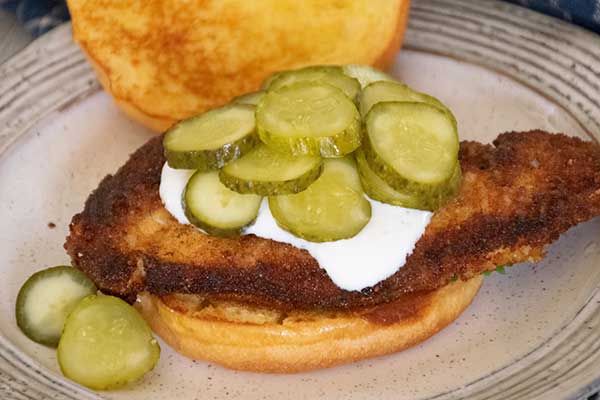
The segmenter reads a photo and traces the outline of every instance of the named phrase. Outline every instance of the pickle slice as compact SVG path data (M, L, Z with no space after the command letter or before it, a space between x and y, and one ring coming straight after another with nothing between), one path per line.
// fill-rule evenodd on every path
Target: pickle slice
M363 149L369 165L376 174L395 190L425 196L437 196L445 193L449 190L456 172L459 146L455 121L443 110L425 103L393 102L383 102L375 105L369 113L366 120L366 132Z
M421 199L418 195L404 192L397 191L391 187L376 174L372 170L366 161L363 149L359 149L354 153L362 186L368 197L381 202L402 207L412 208L429 210L427 199Z
M456 164L454 172L447 185L443 185L438 188L433 188L427 193L420 192L398 191L392 188L373 171L369 165L362 149L358 149L354 154L356 159L359 173L364 191L370 198L388 204L409 208L432 211L436 210L442 206L456 194L460 186L461 180L461 172L459 163Z
M336 87L341 90L353 101L356 101L361 88L359 81L354 78L344 74L342 67L338 66L311 66L300 69L280 72L269 81L266 86L266 90L275 90L299 82L312 82L329 84Z
M320 155L324 157L339 157L352 152L361 145L361 133L360 116L354 104L337 88L328 84L309 82L299 82L267 93L258 104L256 111L256 120L259 137L268 146L277 151L287 153L295 156L302 155Z
M317 156L302 156L294 157L273 151L264 145L259 145L243 157L226 165L219 173L219 177L222 183L230 189L239 193L251 193L265 196L297 193L304 190L320 176L322 169L322 159Z
M279 71L273 73L266 78L264 80L261 85L261 90L265 91L266 90L270 87L271 83L285 73L287 73L290 71Z
M426 94L415 91L408 86L399 82L385 81L378 81L369 84L364 88L361 94L359 104L359 109L362 116L365 117L373 106L380 102L394 101L405 102L417 102L429 104L435 106L444 110L451 114L447 107L437 99Z
M232 101L232 103L239 104L244 104L249 105L256 106L264 94L264 91L256 91L239 96L235 97Z
M253 223L257 216L262 197L254 194L239 194L229 189L220 182L217 171L203 172L198 170L190 179L187 184L183 196L184 212L189 221L194 225L212 235L230 237L239 235L243 228Z
M135 380L154 368L160 356L160 348L150 329L144 320L134 308L122 300L111 296L100 296L92 295L81 300L66 321L64 331L59 343L57 357L62 372L66 377L91 389L100 390L118 387Z
M227 106L209 111L198 116L190 118L180 122L171 128L164 136L163 143L166 158L170 167L180 169L196 169L206 171L220 168L251 150L258 141L255 131L254 107L246 104L232 104Z
M96 293L97 289L93 282L79 270L69 266L57 266L37 272L30 277L23 285L18 293L15 310L17 324L24 334L34 341L38 343L53 347L57 347L67 316L81 299L91 294Z
M436 210L444 205L454 198L458 194L462 181L462 175L460 163L458 160L454 167L453 172L449 179L445 183L434 188L431 188L426 196L423 196L424 204L424 208L432 211Z
M364 195L356 168L353 161L347 157L339 159L329 159L324 161L324 170L320 177L304 191L296 194L269 197L269 206L273 216L280 227L299 237L315 242L333 241L352 237L359 233L369 221L371 216L371 205Z
M368 84L379 81L395 81L395 79L389 75L381 71L369 66L352 64L349 64L342 67L344 73L349 76L358 80L361 86L361 88L365 88Z

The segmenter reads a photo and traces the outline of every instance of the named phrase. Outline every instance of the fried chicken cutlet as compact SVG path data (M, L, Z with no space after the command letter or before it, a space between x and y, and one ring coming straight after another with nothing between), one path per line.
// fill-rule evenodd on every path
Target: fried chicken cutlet
M431 222L404 266L388 279L360 292L343 290L336 286L310 254L291 245L250 235L232 239L208 236L189 225L181 225L164 209L159 196L161 169L165 160L160 136L153 138L133 154L127 163L114 175L107 176L89 197L82 212L74 217L65 246L75 265L91 277L101 290L133 301L138 293L145 291L159 296L173 293L194 294L285 310L350 310L387 303L405 294L436 290L458 278L465 281L497 266L541 259L547 246L569 228L600 214L600 145L559 134L532 131L503 133L490 145L462 141L459 156L464 179L459 195L452 201L435 212Z

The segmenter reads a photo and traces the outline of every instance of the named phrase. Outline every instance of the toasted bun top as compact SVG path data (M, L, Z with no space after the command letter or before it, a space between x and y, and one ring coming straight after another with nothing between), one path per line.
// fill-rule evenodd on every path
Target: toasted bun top
M106 89L111 92L119 104L159 121L175 121L228 102L234 96L257 89L265 77L276 71L314 64L343 64L350 63L386 66L399 46L407 14L409 0L259 0L197 0L184 2L177 0L149 1L119 0L69 0L74 36L93 63Z

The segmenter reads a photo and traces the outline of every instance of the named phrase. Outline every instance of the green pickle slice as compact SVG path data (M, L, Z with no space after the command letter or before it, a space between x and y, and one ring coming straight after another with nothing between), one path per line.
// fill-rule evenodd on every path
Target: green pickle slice
M373 106L366 119L366 133L363 147L369 166L379 177L395 190L428 198L447 197L455 193L460 182L460 166L457 167L459 146L456 123L446 112L434 106L424 103L394 102L382 102Z
M296 156L301 155L320 155L324 157L339 157L352 152L361 145L361 126L359 114L355 106L344 93L335 87L324 83L304 82L298 82L267 93L258 104L256 111L256 120L259 137L268 146L274 150Z
M461 175L460 164L457 163L453 174L446 186L440 186L438 190L432 187L430 192L425 194L421 192L397 191L390 186L375 173L368 164L362 149L358 149L354 154L356 159L359 173L364 191L370 199L397 206L432 211L436 210L442 206L456 194L460 186L461 180Z
M457 195L460 189L462 181L462 173L459 161L458 160L454 167L452 174L446 183L430 189L429 193L424 198L424 208L434 211L447 203Z
M377 81L367 85L363 90L360 97L359 105L359 109L362 116L366 117L371 108L376 104L380 102L396 101L403 102L417 102L429 104L445 110L452 115L445 105L435 98L426 94L415 91L408 86L399 82L385 81Z
M310 241L319 242L333 241L353 237L361 231L371 218L371 205L364 195L359 176L354 163L349 157L337 159L329 159L324 161L324 170L320 177L304 191L296 194L269 197L269 205L271 212L277 223L281 228L297 236Z
M311 66L300 69L280 72L274 75L265 85L266 90L275 90L285 86L300 82L311 82L328 84L336 87L344 92L352 101L356 100L360 92L361 86L358 80L345 74L341 66Z
M273 73L266 78L264 80L261 85L261 89L262 91L266 91L270 86L272 82L279 78L282 74L290 72L290 71L285 70L287 71L278 71Z
M169 129L165 135L163 141L165 156L171 168L186 169L211 170L220 168L251 150L258 141L255 130L254 106L246 104L231 104L182 121Z
M253 150L243 157L226 165L219 173L219 177L222 183L230 189L243 194L251 193L265 196L297 193L304 190L320 176L322 169L322 159L317 156L300 156L294 157L273 151L264 145L258 145Z
M256 106L264 94L264 91L257 91L235 97L232 101L232 103L237 104L243 104Z
M185 215L192 224L212 235L230 237L239 235L245 227L253 223L257 216L262 197L254 194L242 194L232 191L222 184L217 171L204 172L198 171L188 180L183 196L183 202Z
M15 310L17 324L24 334L37 343L52 347L57 347L67 317L81 299L97 292L97 288L92 281L80 271L70 266L57 266L37 272L30 277L23 285L18 293Z
M363 89L371 83L379 81L395 81L395 79L389 75L379 70L369 66L363 65L350 64L342 66L342 68L344 73L349 76L358 80L360 84Z
M146 322L134 308L122 300L111 296L99 296L93 295L82 299L67 319L58 347L57 359L62 372L66 377L91 389L102 390L118 387L135 380L154 368L160 356L160 348Z
M359 149L354 153L362 186L367 196L374 200L393 205L410 208L425 209L429 209L426 199L421 198L415 194L397 191L391 187L374 172L369 166L362 149Z

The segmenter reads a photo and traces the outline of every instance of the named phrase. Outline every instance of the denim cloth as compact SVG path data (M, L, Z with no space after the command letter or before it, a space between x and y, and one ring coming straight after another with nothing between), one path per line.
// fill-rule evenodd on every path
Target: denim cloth
M512 3L518 4L562 19L584 27L595 32L600 33L600 0L506 0Z
M31 33L35 36L41 35L69 18L68 11L64 0L0 0L0 7L12 11L27 29ZM600 0L506 0L568 21L582 26L590 30L600 33Z
M17 18L32 35L36 37L45 33L65 21L69 20L70 18L66 4L64 0L0 0L0 7L15 14Z

